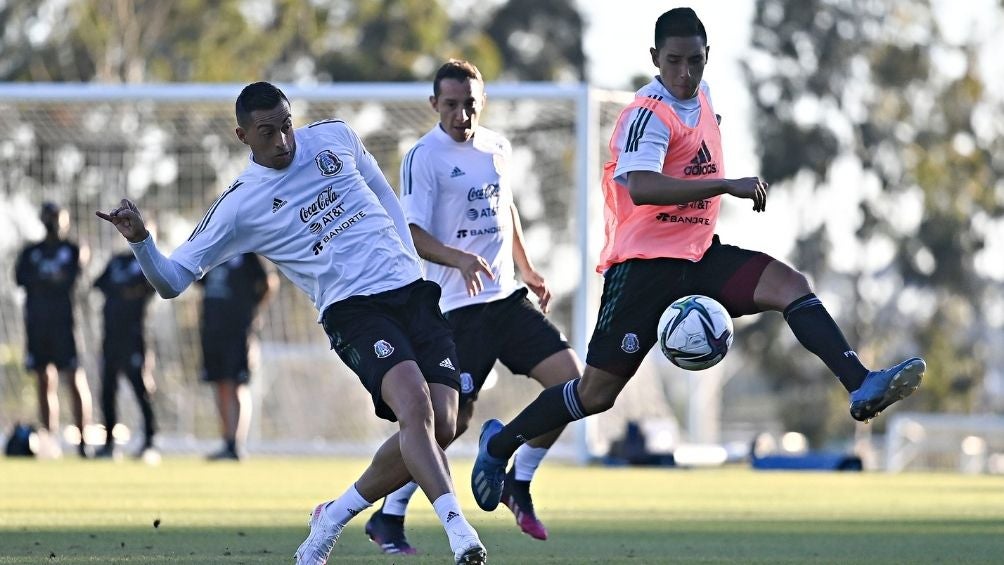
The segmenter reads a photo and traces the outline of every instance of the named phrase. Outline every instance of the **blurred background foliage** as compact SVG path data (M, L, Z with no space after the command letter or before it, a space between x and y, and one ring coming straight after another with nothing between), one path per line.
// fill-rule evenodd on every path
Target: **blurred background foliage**
M746 79L753 95L755 131L763 175L777 186L806 193L808 200L823 201L823 193L847 193L853 207L849 216L838 209L820 223L803 222L793 262L813 276L818 286L842 298L841 321L851 343L858 344L866 364L889 363L900 357L923 351L930 369L913 405L934 411L968 412L1002 408L984 395L983 378L1000 375L1001 304L1000 240L1004 202L1004 148L1000 93L988 92L982 73L993 60L979 34L953 35L927 0L902 0L895 2L816 0L756 0L752 51L745 63ZM760 317L756 322L765 374L781 394L792 397L801 408L779 416L817 438L833 432L817 414L836 405L821 403L825 369L788 353L798 345L779 337L788 331L776 317ZM856 257L833 256L833 242L841 230L854 232ZM987 247L996 235L996 248Z
M166 82L248 82L268 76L277 81L315 82L404 81L427 80L444 58L461 56L477 62L488 81L501 77L523 80L585 80L585 57L582 47L583 20L573 0L511 0L507 2L468 3L419 0L220 0L209 2L198 0L159 1L155 0L9 0L0 5L0 26L4 30L0 58L0 81L69 81L117 83Z

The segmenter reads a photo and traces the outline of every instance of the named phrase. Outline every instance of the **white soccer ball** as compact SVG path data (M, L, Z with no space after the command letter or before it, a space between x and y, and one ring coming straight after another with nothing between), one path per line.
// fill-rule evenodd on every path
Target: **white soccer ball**
M733 341L733 324L729 313L719 302L702 295L689 295L674 301L663 313L658 324L659 345L662 352L674 365L687 370L702 370L714 366L724 358Z

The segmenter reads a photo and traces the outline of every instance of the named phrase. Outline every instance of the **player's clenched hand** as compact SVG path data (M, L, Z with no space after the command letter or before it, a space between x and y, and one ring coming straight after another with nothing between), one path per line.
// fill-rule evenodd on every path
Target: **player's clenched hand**
M734 179L727 181L729 188L728 193L739 198L749 199L753 200L753 209L756 213L765 211L766 204L768 193L768 183L762 180L758 177L744 177L746 178Z
M99 211L95 212L98 217L113 224L122 235L130 242L137 243L147 238L149 234L146 228L139 210L134 203L127 199L123 199L118 207L107 213Z
M476 296L483 290L484 286L482 279L482 275L486 277L490 280L495 280L490 266L484 258L478 255L464 252L456 266L461 272L464 279L469 296Z
M521 271L521 277L527 285L534 293L538 298L541 311L546 314L549 310L549 304L551 297L551 292L544 278L537 271L532 271L525 273Z

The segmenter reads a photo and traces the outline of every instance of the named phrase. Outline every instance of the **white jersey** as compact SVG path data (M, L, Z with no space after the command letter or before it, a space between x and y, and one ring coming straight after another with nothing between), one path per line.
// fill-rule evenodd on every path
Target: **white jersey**
M423 229L442 243L483 257L491 267L495 281L484 279L484 290L475 297L468 296L466 284L459 269L425 261L426 277L442 286L441 309L445 312L461 307L505 298L522 286L515 278L513 247L512 191L507 166L511 156L510 142L498 133L478 126L472 138L462 143L454 140L437 125L406 154L401 167L401 200L407 221Z
M653 115L651 110L644 108L637 108L633 110L634 115L627 118L632 125L628 128L623 128L620 139L616 140L617 146L621 149L614 174L615 181L627 185L626 174L633 171L662 172L664 160L671 142L669 132L664 123ZM691 128L696 127L700 117L701 106L698 95L686 100L676 99L657 77L637 91L636 96L653 98L669 105L684 124ZM699 86L711 104L710 90L706 82L702 80Z
M378 198L377 187L385 186L393 206L397 203L373 156L366 151L354 131L341 121L330 120L295 130L296 149L292 162L284 169L263 168L252 160L232 185L217 198L189 238L174 251L171 257L199 278L215 266L245 252L254 252L273 262L283 274L308 295L320 312L333 303L355 295L369 295L398 288L421 278L421 263L410 241L403 241L390 214Z

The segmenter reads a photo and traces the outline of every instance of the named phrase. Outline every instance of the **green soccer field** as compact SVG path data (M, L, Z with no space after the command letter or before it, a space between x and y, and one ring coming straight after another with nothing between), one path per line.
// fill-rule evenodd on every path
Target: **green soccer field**
M458 461L454 468L463 506L486 544L491 564L806 563L1004 563L1004 477L922 474L754 472L744 468L697 470L581 467L547 464L539 471L534 490L539 514L551 530L551 539L543 543L518 532L507 508L488 514L477 509L467 489L470 461ZM130 461L115 463L69 459L45 462L0 459L0 564L142 563L241 564L292 563L291 555L306 533L306 517L316 502L340 494L366 463L362 460L256 458L242 464L208 463L192 458L168 458L157 468ZM453 563L446 539L428 503L416 496L408 523L409 540L423 553L416 557L381 556L363 533L364 515L348 526L331 557L333 563L398 564Z

